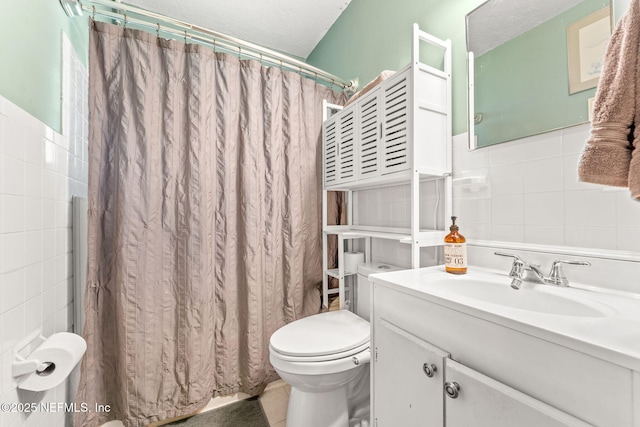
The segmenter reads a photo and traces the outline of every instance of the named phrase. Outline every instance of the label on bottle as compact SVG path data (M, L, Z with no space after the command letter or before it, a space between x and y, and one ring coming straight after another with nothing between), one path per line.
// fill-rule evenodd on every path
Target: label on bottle
M444 243L444 259L446 267L455 268L467 268L467 254L466 243Z

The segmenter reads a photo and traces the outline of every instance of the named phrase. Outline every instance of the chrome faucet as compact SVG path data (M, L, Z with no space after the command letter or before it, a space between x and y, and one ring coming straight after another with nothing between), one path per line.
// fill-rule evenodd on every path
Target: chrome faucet
M549 275L545 276L542 272L539 265L527 263L516 254L500 252L495 252L495 255L510 257L515 258L508 276L512 277L511 287L515 289L520 289L522 282L528 282L542 284L549 284L559 286L568 286L569 282L562 267L565 264L590 266L590 262L571 260L557 260L553 262Z

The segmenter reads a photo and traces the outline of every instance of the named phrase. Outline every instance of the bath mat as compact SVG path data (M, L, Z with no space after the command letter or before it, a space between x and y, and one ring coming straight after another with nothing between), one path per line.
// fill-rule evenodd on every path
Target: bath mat
M186 419L176 421L165 425L169 426L190 427L270 427L260 405L258 397L252 398L229 404L222 407L199 414Z

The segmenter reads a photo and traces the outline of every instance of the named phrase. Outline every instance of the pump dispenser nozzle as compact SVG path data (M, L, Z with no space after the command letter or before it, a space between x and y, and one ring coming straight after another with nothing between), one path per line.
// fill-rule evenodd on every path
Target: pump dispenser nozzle
M450 227L450 231L458 231L459 229L459 228L455 223L457 216L451 216L452 224Z

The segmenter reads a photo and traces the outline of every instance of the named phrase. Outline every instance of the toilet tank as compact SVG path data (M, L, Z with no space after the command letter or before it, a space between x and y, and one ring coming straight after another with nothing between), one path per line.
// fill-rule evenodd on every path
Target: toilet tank
M354 313L368 321L370 320L371 300L371 285L368 280L368 276L371 274L394 271L407 269L405 268L383 263L369 263L359 265L358 268L356 291L354 297Z

